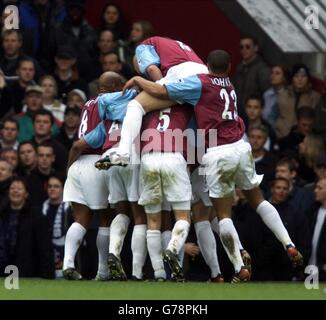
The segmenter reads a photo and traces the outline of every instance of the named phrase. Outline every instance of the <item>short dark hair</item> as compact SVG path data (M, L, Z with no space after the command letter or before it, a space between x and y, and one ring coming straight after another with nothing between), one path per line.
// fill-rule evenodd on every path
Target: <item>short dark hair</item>
M210 52L208 56L207 61L209 67L212 71L214 73L223 73L227 71L230 64L230 56L227 51L221 50L215 50Z
M282 181L287 183L288 187L290 187L290 181L287 179L283 177L278 177L276 178L270 183L270 187L273 188L278 181Z
M306 119L313 120L315 119L315 110L312 108L308 106L303 106L298 109L296 113L297 119L298 121L302 119Z
M15 118L11 116L10 116L6 118L2 121L2 129L7 121L8 122L15 123L15 125L16 125L18 132L20 128L19 123L16 118Z
M27 179L22 178L24 177L18 176L14 176L12 179L11 177L10 186L15 182L19 182L23 184L25 188L26 192L28 192L28 184L26 180Z
M247 39L251 39L254 45L258 46L259 45L256 37L250 34L243 34L240 38L240 40Z
M248 96L245 101L245 105L247 104L249 100L255 100L259 101L262 108L264 107L264 100L262 96L257 94L252 94Z
M54 178L58 180L59 180L62 185L63 188L65 181L65 176L62 175L57 173L53 173L48 177L48 181L52 178Z
M18 39L21 43L23 40L22 34L19 30L15 29L5 29L2 34L2 40L4 40L4 38L8 35L10 35L14 33L17 34Z
M29 140L30 141L24 141L19 144L18 148L18 152L20 151L21 147L27 144L31 145L36 152L36 147L34 143L33 142Z
M32 117L33 123L34 124L36 120L36 117L40 115L43 116L49 116L52 126L54 123L54 118L53 114L49 111L45 109L40 109L42 110L39 110L33 114L33 119Z
M55 153L54 148L52 144L48 142L44 141L46 142L43 142L36 146L36 150L37 152L40 147L51 148L54 155Z
M17 69L19 69L20 68L22 63L25 62L31 62L33 65L35 70L35 68L36 68L34 59L26 56L25 56L21 58L20 58L18 62Z
M287 166L289 168L290 172L297 171L297 168L293 160L289 158L283 158L281 159L277 162L276 167L283 166Z

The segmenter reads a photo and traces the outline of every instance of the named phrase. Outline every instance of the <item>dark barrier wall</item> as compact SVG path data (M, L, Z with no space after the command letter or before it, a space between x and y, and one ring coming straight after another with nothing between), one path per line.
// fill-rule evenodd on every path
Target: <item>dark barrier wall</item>
M126 23L130 27L133 21L142 19L150 21L154 25L158 35L167 36L184 42L192 46L205 62L207 54L213 49L220 48L228 50L231 54L233 65L235 65L240 61L239 50L239 44L240 32L220 10L216 6L212 0L118 0L112 2L117 3L122 9ZM91 24L95 27L99 26L100 19L100 15L105 4L109 2L104 0L87 0L87 16Z

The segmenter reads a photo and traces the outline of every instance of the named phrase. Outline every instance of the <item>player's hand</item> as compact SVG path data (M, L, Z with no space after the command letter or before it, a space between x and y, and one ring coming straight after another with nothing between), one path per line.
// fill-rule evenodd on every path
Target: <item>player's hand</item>
M0 89L3 89L6 85L5 77L2 71L0 71Z
M185 252L192 257L194 257L198 255L199 255L200 251L199 247L194 243L186 243L185 246Z
M136 81L135 83L137 76L136 76L132 78L126 82L122 90L122 95L124 95L127 89L130 89L134 87L135 85L136 87Z

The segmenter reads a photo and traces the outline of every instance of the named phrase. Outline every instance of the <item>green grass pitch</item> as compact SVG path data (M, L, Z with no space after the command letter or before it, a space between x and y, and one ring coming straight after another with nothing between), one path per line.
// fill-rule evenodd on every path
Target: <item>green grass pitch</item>
M81 281L76 282L72 281L58 280L24 279L20 279L18 290L9 290L4 288L4 278L0 279L0 300L69 300L159 300L231 300L236 299L247 300L262 300L266 299L270 300L326 300L326 283L321 283L318 289L307 290L303 283L278 283L274 282L260 283L247 283L233 284L196 283L192 282L182 283L175 283L167 282L163 283L149 282L111 282Z

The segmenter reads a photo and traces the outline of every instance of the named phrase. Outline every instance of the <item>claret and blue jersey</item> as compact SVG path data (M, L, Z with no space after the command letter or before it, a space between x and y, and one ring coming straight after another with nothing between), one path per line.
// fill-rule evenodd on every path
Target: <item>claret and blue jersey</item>
M82 111L79 132L79 138L83 137L86 142L93 150L101 148L105 140L107 133L107 123L104 121L109 121L113 123L118 122L122 123L126 113L128 103L138 94L136 90L127 90L123 96L121 92L106 93L100 95L95 99L89 100L84 106ZM102 148L97 152L102 154ZM91 151L87 150L87 154Z

